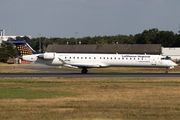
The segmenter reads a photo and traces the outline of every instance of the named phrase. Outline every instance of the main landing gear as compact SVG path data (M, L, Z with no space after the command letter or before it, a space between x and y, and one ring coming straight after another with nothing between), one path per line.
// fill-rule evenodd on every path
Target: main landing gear
M167 75L168 71L168 67L167 66L165 72Z
M87 68L83 68L81 72L82 73L84 74L88 72Z

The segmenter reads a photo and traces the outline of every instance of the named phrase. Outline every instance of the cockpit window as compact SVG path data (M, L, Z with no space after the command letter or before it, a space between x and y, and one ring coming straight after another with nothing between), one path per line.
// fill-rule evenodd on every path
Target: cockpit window
M171 57L166 56L166 57L161 58L161 60L171 60Z

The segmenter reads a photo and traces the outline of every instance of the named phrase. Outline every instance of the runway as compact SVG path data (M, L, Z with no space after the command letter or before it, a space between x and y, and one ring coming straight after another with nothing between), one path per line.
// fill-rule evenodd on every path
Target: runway
M165 78L169 77L170 78L178 78L180 77L180 73L167 73L169 74L161 73L108 73L96 72L90 71L86 74L82 74L80 70L64 69L56 69L51 67L51 66L35 64L31 64L27 65L21 65L17 67L20 68L27 69L38 70L42 72L32 73L0 73L0 78L10 78L14 77L19 78L159 78L157 77Z
M180 73L167 73L169 74L161 73L89 73L85 74L77 73L0 73L0 78L10 78L14 77L19 78L159 78L157 77L164 78L178 78L180 77Z

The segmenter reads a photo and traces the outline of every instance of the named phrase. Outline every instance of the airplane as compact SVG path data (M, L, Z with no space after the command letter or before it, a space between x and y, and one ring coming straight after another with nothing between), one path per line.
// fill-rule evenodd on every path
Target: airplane
M117 54L119 53L113 54L108 54L88 53L61 53L49 52L43 53L37 52L31 48L31 47L25 40L21 39L17 39L17 40L8 41L5 43L12 43L16 45L18 50L20 53L23 60L36 63L39 64L43 64L53 66L65 66L74 68L78 68L82 69L80 73L87 73L89 68L97 68L116 67L151 67L166 68L165 73L168 73L168 68L175 68L173 67L178 65L177 64L171 60L168 60L164 57L166 56L158 55L138 54Z

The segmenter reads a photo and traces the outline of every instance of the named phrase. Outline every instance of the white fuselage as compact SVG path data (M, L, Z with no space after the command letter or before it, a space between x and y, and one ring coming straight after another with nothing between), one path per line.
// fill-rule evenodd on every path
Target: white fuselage
M160 59L164 56L158 55L148 55L126 54L85 54L61 53L47 53L47 56L49 54L50 56L48 60L48 57L45 57L46 53L45 52L43 56L43 54L39 54L29 55L23 56L23 60L24 60L41 64L44 64L54 66L64 66L82 68L90 68L97 67L95 68L106 67L172 67L178 65L176 64L170 60L164 60ZM41 58L42 57L44 57L44 58L45 59Z

